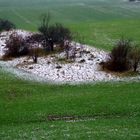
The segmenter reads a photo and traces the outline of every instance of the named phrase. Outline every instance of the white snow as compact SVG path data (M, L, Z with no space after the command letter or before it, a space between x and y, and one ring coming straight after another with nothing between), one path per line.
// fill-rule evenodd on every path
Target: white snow
M101 81L120 80L120 78L116 76L101 70L99 63L103 61L106 61L109 57L108 53L102 50L100 50L96 48L85 45L80 44L78 43L72 42L73 46L74 44L76 48L76 57L74 61L75 62L63 62L58 60L64 58L65 58L65 52L63 52L38 58L38 60L37 64L33 63L32 59L28 57L22 57L14 59L13 60L4 62L0 61L0 65L5 66L6 66L6 69L9 68L9 70L18 76L24 78L31 80L42 81L50 81L54 83L58 83L60 84L67 83L71 83L71 84L92 82ZM0 55L1 57L4 53L5 41L8 37L13 31L9 32L5 32L1 33L0 42ZM24 37L29 36L31 33L25 31L19 30L17 30L18 34L22 35ZM82 55L81 54L81 50L82 52L83 50Z
M100 70L99 63L103 59L98 59L98 57L93 60L88 60L89 56L90 55L86 54L81 58L76 58L75 62L71 63L68 63L64 64L56 60L56 57L51 57L51 55L47 57L40 57L37 64L31 63L32 61L32 59L28 59L25 57L15 59L11 61L8 61L7 63L12 66L30 73L46 79L49 81L53 81L56 83L79 83L98 81L106 81L116 79L117 77L105 72ZM80 62L84 57L85 61L86 62L80 63ZM57 66L61 66L60 70L59 68L58 70ZM101 53L99 56L101 57Z

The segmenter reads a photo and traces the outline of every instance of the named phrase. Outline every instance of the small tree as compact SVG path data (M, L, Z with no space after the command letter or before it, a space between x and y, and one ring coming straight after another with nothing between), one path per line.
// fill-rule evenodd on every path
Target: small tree
M0 19L0 31L8 31L12 29L15 29L16 27L11 21L3 19Z
M59 44L63 46L64 46L65 39L66 40L71 40L72 37L71 34L70 30L62 25L63 24L57 23L55 25L51 25L48 29L48 38L49 36L48 42L50 46L51 51L52 51L55 49L53 48L54 44Z
M140 47L137 45L135 45L131 50L129 55L131 62L131 64L133 68L134 72L136 72L139 64L140 64Z
M64 46L65 39L66 40L70 39L72 38L70 30L62 25L63 24L58 23L51 25L50 24L50 17L51 17L49 13L47 15L43 15L42 18L41 24L39 28L38 29L43 36L44 38L43 46L48 50L50 51L54 51L54 44L60 44Z

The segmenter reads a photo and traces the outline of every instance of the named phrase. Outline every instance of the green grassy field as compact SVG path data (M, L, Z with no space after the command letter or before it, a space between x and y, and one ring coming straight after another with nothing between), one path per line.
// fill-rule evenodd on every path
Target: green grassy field
M83 43L86 43L101 48L108 50L112 48L114 41L122 36L130 38L135 41L139 42L140 30L140 3L130 3L126 1L120 0L117 1L113 0L69 0L71 1L65 0L36 0L32 1L24 0L25 1L19 0L0 0L0 18L6 18L12 21L16 24L18 28L29 30L36 31L39 24L41 14L44 13L50 12L52 16L52 22L60 22L69 27L75 33L79 33L83 35L84 39ZM76 37L77 42L79 37Z
M93 85L80 85L75 86L65 85L61 86L33 83L28 82L19 80L1 71L0 74L0 137L2 140L21 139L70 139L74 140L89 139L107 139L105 140L114 139L119 140L132 139L140 139L140 94L140 88L139 83L101 83ZM62 119L67 116L72 116L79 117L76 122L67 122ZM61 120L53 121L48 116L56 116Z
M26 140L35 139L40 140L44 139L51 140L61 140L65 139L72 140L83 140L87 139L92 140L140 140L140 88L139 83L134 82L130 83L102 83L83 85L62 85L62 86L37 83L20 80L5 72L3 72L0 67L0 140ZM15 23L18 28L34 31L36 31L39 24L39 18L41 14L50 11L52 15L52 22L60 22L69 27L74 32L80 33L84 38L83 42L109 51L113 46L114 42L122 36L132 39L137 42L140 42L140 4L131 4L122 0L44 0L36 0L32 1L26 0L0 0L0 17L3 18L9 19ZM63 118L70 116L76 119L76 121L67 121ZM49 116L58 118L58 120L52 121ZM79 40L77 36L76 40Z

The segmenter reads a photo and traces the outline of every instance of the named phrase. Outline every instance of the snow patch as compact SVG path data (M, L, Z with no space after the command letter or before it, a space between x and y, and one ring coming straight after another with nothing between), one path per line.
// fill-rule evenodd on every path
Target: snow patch
M16 58L12 60L4 62L0 60L0 65L1 65L3 69L8 70L8 71L13 73L17 76L24 79L29 80L45 82L52 83L63 84L67 83L72 84L87 83L92 82L103 81L107 81L114 80L112 81L120 80L120 78L110 73L101 70L101 66L99 64L104 61L108 61L109 57L108 53L104 51L90 46L73 42L71 43L76 49L76 57L74 61L72 62L68 62L64 61L64 62L59 61L59 59L66 59L65 52L63 52L38 58L38 63L34 64L32 59L28 57L24 57ZM0 34L0 56L3 56L4 52L5 42L6 40L13 31L9 31L11 32L4 32ZM32 33L26 31L20 30L16 30L17 33L23 37L25 37L31 35Z

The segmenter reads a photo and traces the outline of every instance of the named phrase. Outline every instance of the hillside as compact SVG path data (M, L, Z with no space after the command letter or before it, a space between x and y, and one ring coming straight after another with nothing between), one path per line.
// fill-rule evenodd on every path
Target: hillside
M52 0L54 1L46 0L47 1L43 0L26 1L28 0L22 1L16 0L12 1L8 0L2 0L0 1L1 13L1 17L9 18L14 21L18 24L20 23L20 27L34 26L38 24L39 17L42 13L46 13L47 11L51 11L54 20L56 21L60 21L66 23L84 22L93 21L121 19L130 19L139 18L140 10L139 11L140 5L140 4L131 3L123 0L116 1L114 0L85 0L73 0L69 1L63 0Z
M140 43L140 2L129 2L129 0L0 0L0 18L7 19L16 24L17 29L8 31L0 32L0 140L140 140L140 62L135 72L133 62L140 56L137 52L140 52L140 49L133 46ZM71 32L75 35L73 40L66 40L61 44L53 44L53 51L49 49L50 37L44 44L44 34L37 32L41 21L41 14L51 12L51 23L60 22ZM120 64L129 68L122 71L114 71L103 67L108 63L111 68L120 68ZM114 47L118 48L115 54L116 57L112 57L110 52ZM34 39L34 41L30 40L33 35L39 35L41 41ZM12 52L18 51L13 56L8 53L11 47ZM20 54L25 48L28 50L25 54ZM121 40L122 37L127 39L125 41ZM133 42L128 42L130 38ZM114 45L120 41L120 44ZM124 50L120 47L124 46ZM71 53L72 49L74 53Z
M24 0L26 1L18 0L11 1L9 0L0 0L0 18L6 18L12 21L16 24L18 28L29 30L36 31L40 23L40 16L44 13L50 12L52 16L52 22L60 22L71 28L71 30L75 33L79 32L84 38L83 43L84 43L108 50L109 50L113 47L113 43L122 36L132 39L139 42L140 31L136 29L140 28L140 4L134 3L129 2L125 0L121 0L117 1L113 0L81 0L73 0L69 1L63 0L52 0L54 1L46 0L36 0L32 1ZM75 40L77 41L80 39L76 36Z

